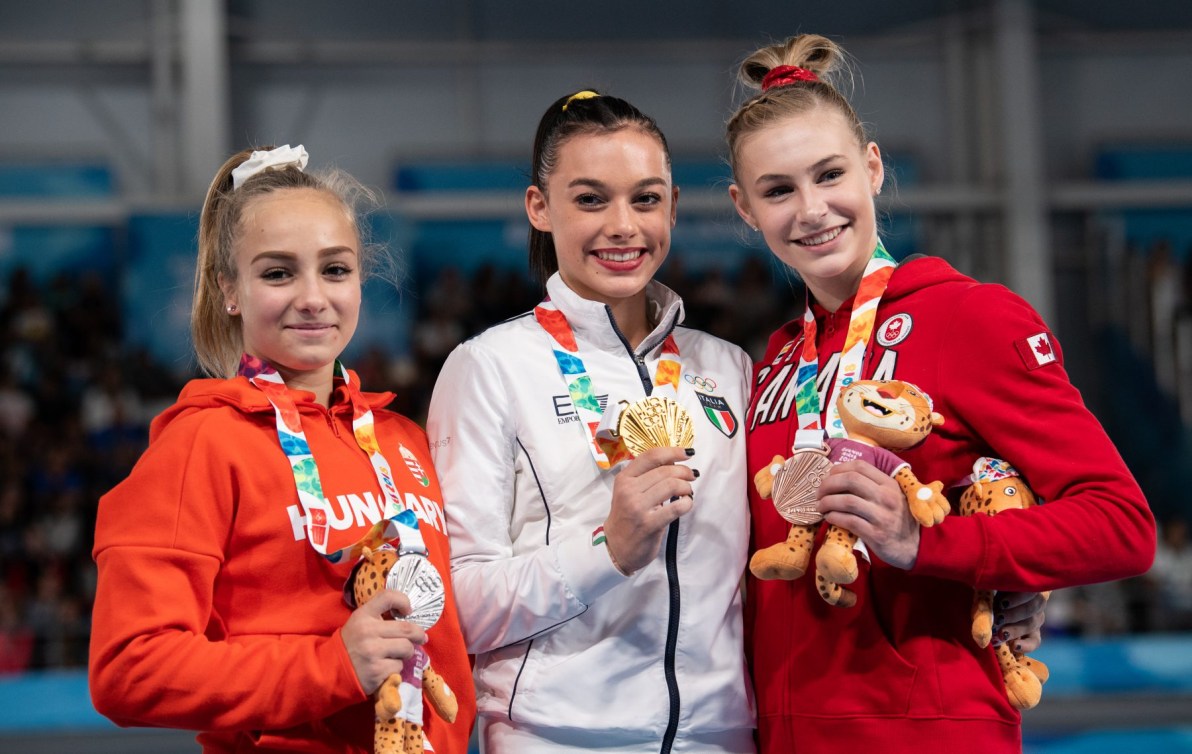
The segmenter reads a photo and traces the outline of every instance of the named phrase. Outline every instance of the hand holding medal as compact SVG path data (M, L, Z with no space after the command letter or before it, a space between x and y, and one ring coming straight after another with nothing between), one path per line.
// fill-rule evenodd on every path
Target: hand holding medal
M632 458L619 472L614 482L613 497L607 519L593 534L593 544L605 543L614 566L623 574L629 576L656 558L665 529L692 508L693 503L691 482L699 476L699 472L679 464L694 454L694 431L689 413L672 398L651 396L630 404L623 403L611 436Z

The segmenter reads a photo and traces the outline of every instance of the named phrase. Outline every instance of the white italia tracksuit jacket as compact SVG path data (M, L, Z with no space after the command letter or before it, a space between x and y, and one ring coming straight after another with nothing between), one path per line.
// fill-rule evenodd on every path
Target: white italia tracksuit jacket
M747 559L748 523L743 412L747 406L750 360L740 348L699 331L681 328L682 302L669 288L652 282L648 292L658 326L634 352L614 325L607 306L578 297L555 274L546 286L552 301L568 320L602 406L637 400L650 393L662 342L673 331L682 359L679 399L694 419L696 453L687 463L702 474L694 483L694 509L670 526L655 561L627 579L613 567L604 544L593 545L593 532L608 516L616 469L600 471L588 449L589 437L576 412L552 352L553 341L530 313L510 320L458 346L448 359L435 386L427 428L444 495L452 553L452 574L461 624L474 664L484 750L519 753L600 750L622 752L752 751L753 705L743 654L740 583Z

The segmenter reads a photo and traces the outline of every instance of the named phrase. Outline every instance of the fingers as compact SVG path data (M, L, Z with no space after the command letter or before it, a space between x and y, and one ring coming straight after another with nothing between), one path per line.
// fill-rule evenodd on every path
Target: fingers
M689 459L694 453L694 449L687 449L679 447L665 447L661 448L653 448L637 456L625 466L619 475L632 477L641 476L660 467L673 465Z
M848 487L854 487L858 485L864 485L866 481L881 485L892 482L897 486L892 477L878 469L870 463L863 461L850 461L833 465L829 470L828 479L823 480L825 484L831 479L835 478L836 484Z
M1020 654L1033 652L1038 649L1042 642L1041 631L1034 631L1023 636L1016 640L1012 641L1011 647L1013 651Z
M868 463L862 462L849 462L834 466L819 488L818 509L827 516L836 512L838 520L832 522L849 529L862 522L879 528L896 525L908 507L897 482Z
M896 480L862 460L835 465L819 488L818 508L828 522L849 530L864 540L871 551L888 564L905 569L912 567L917 558L920 534L918 525L912 516L905 497Z
M401 672L402 662L415 654L418 645L426 643L425 631L417 625L404 620L388 618L390 611L396 609L410 612L409 600L405 594L387 589L380 592L350 615L340 632L354 669L363 688L371 693L390 675Z
M661 509L681 498L693 496L693 481L699 477L699 470L674 463L674 458L687 459L681 448L657 448L644 453L628 465L614 481L614 496L612 506L616 512L638 519L659 513ZM659 516L652 516L667 524L673 517L669 512ZM669 459L660 464L659 459ZM681 507L682 513L687 510Z
M1043 611L1051 592L1022 592L1000 591L995 595L994 606L1000 610L1019 610L1032 613Z
M370 600L359 608L368 614L383 617L392 611L399 615L408 615L411 609L409 599L404 593L391 589L382 589Z
M1008 643L1015 652L1029 652L1038 647L1041 642L1041 629L1045 621L1045 607L1049 593L1017 592L998 592L994 598L994 645Z

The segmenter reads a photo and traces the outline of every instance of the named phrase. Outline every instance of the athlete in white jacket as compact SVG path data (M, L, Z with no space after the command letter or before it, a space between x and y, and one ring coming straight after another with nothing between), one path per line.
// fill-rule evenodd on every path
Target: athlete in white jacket
M671 182L669 152L657 124L624 100L585 91L555 101L540 121L526 206L531 225L530 262L549 295L533 312L506 322L457 347L440 373L430 408L428 432L443 492L452 550L452 573L461 625L475 662L481 746L487 754L554 752L754 752L752 700L743 652L740 586L748 543L744 436L739 424L748 399L750 360L739 348L701 332L680 327L684 309L677 295L651 278L668 254L678 192ZM686 408L694 424L694 454L673 447L648 450L629 462L597 450L593 430L621 406L654 394L670 396Z
M669 288L652 282L647 290L658 324L634 352L621 337L605 305L578 297L556 275L547 283L548 295L571 325L602 405L649 396L664 337L673 332L683 361L678 398L695 421L695 450L689 465L699 470L692 511L672 523L656 559L628 579L620 573L593 534L608 514L616 468L604 472L594 463L585 434L552 354L552 340L531 313L512 319L457 347L437 379L427 428L446 503L457 605L469 652L476 654L477 702L483 725L501 721L508 744L498 751L589 751L592 733L600 731L609 751L660 751L672 726L673 751L752 751L753 720L743 655L739 579L745 569L748 531L743 431L738 424L748 400L749 357L737 347L699 331L682 328L683 303ZM528 741L518 734L522 727L534 730Z

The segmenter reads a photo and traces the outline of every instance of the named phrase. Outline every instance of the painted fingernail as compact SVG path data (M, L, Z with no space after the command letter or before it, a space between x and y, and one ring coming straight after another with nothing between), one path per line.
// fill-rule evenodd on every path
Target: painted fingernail
M673 496L670 500L669 502L675 502L679 500L679 496Z
M695 478L699 478L700 477L700 473L698 469L692 469L693 474Z
M1013 651L1017 653L1022 653L1022 646L1019 642L1014 645Z
M685 448L685 454L689 457L693 456L695 453L695 449L693 448Z
M1003 631L1002 633L1002 637L1003 641L1008 640L1009 638L1009 632L1007 631Z

